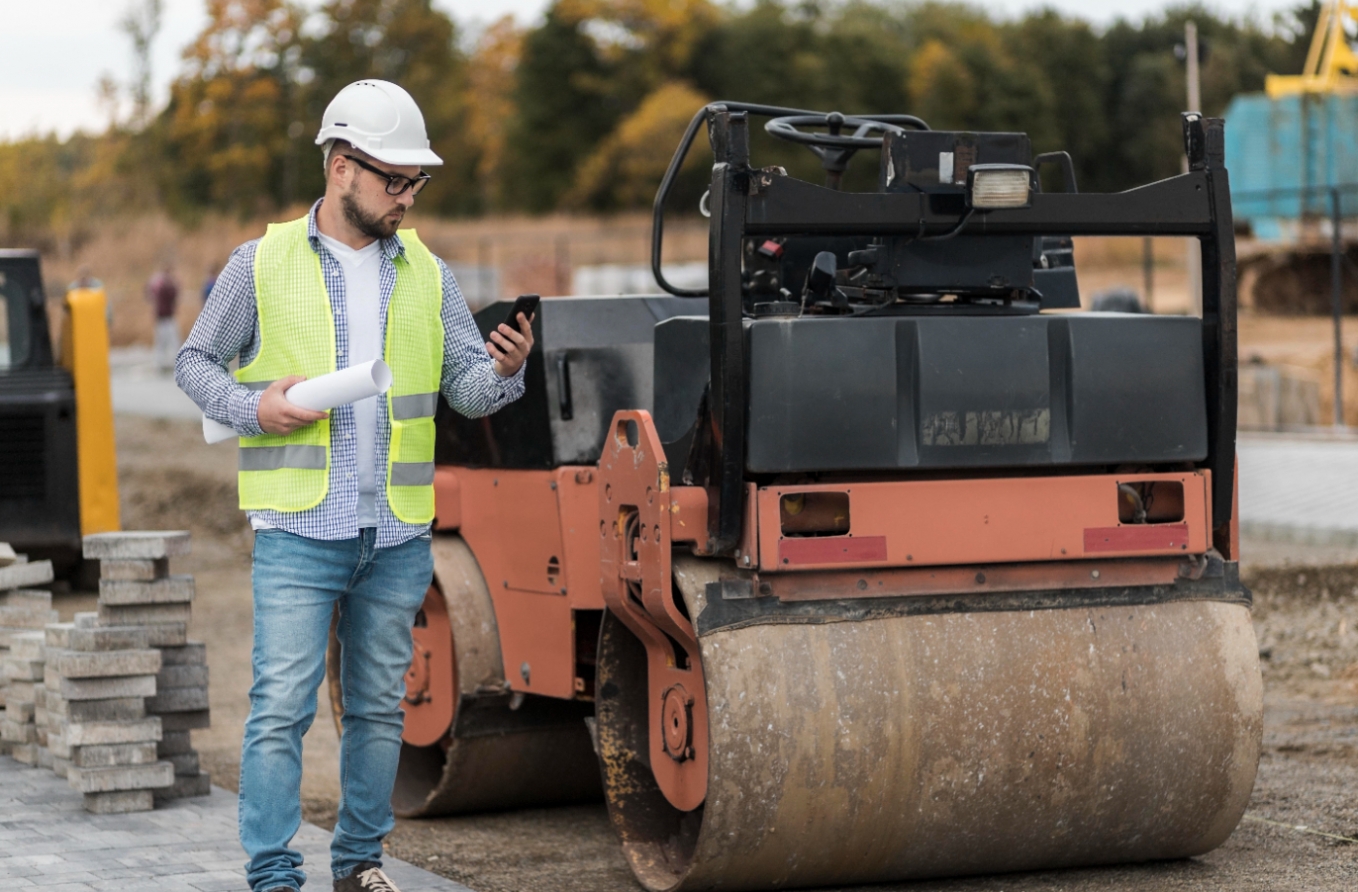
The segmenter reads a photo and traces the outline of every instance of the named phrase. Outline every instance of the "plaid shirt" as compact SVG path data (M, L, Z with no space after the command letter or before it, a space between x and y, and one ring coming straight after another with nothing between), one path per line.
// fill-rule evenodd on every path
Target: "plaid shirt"
M238 247L218 277L208 299L176 361L175 381L211 419L229 425L242 436L262 435L257 416L262 391L247 390L226 369L238 355L241 367L252 361L260 349L253 267L258 239ZM500 378L450 269L439 259L442 274L444 346L441 392L452 408L468 417L487 416L524 394L523 366L512 378ZM250 516L270 526L313 539L332 540L358 537L358 488L354 411L348 404L331 411L331 460L328 493L318 506L301 512L255 511ZM407 524L394 516L386 499L384 474L392 429L386 413L379 411L375 457L378 513L377 547L393 547L427 531L428 525ZM320 242L316 221L317 201L309 213L308 236L312 249L318 253L335 323L337 370L349 366L344 272L339 262ZM380 309L384 343L387 313L396 278L394 258L405 250L398 237L381 240Z

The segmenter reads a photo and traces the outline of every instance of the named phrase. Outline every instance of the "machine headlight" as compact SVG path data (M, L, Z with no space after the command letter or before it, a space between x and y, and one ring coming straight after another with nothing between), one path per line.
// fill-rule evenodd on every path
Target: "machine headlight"
M1027 207L1030 202L1030 185L1033 174L1032 168L1024 165L994 163L970 165L967 175L967 199L970 207L980 210Z

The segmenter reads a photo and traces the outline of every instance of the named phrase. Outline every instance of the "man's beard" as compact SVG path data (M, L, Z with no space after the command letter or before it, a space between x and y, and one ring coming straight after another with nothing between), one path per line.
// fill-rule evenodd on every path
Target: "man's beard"
M384 216L375 216L367 214L359 205L353 189L341 195L341 203L345 219L356 229L370 238L379 239L390 238L395 234L403 216L391 221Z

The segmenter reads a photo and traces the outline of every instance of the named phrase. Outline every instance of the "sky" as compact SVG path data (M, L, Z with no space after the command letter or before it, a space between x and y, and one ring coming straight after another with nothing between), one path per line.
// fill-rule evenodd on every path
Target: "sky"
M127 38L115 28L130 0L6 0L0 37L0 141L31 134L54 132L64 137L79 129L93 132L103 129L107 115L96 100L96 84L105 72L124 84L131 72L131 54ZM153 53L153 77L157 104L164 102L169 83L178 70L180 50L192 40L205 23L204 0L164 0L164 19ZM1001 15L1018 15L1031 8L1047 6L1105 25L1120 16L1135 20L1165 7L1167 0L989 0L980 4ZM434 5L450 13L460 25L480 26L510 14L526 25L538 19L550 0L434 0ZM1232 15L1251 14L1266 18L1274 12L1292 7L1298 0L1208 0L1208 6ZM315 6L319 0L304 0Z

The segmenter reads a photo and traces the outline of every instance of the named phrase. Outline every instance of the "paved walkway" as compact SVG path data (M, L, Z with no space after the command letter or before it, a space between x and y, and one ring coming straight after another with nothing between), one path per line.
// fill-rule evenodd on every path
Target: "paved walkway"
M1238 443L1240 474L1240 512L1242 535L1312 545L1358 546L1358 437L1330 437L1320 433L1314 435L1272 434L1241 434Z
M0 890L38 889L53 892L248 892L243 865L246 858L237 841L237 796L214 786L209 797L179 800L150 812L121 815L93 815L83 811L81 795L48 769L35 769L0 755ZM305 822L294 841L313 877L305 888L329 890L329 833ZM403 862L386 858L383 869L404 892L471 892L469 888Z
M177 387L170 372L157 370L151 350L141 347L111 349L110 356L112 401L115 413L152 417L180 419L201 419L201 412L188 396Z

